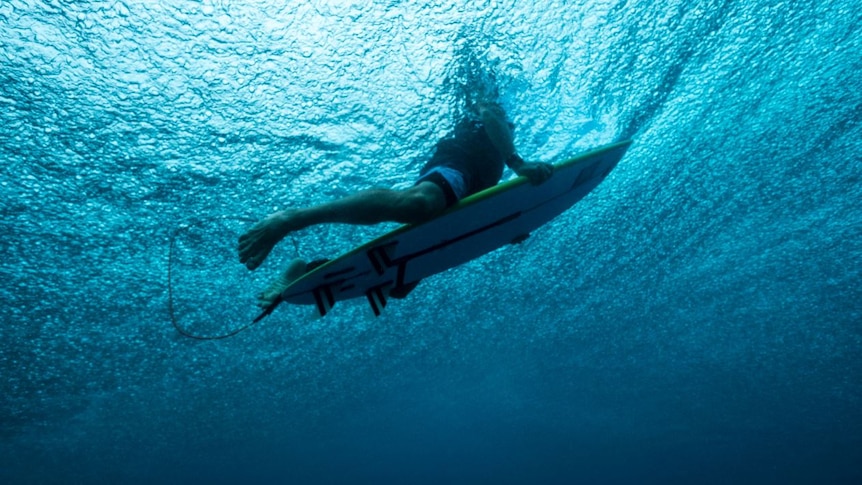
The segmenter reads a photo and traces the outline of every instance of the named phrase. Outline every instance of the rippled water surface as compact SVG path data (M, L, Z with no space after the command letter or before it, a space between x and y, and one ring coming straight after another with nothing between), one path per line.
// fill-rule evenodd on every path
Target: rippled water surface
M862 382L862 5L852 0L775 2L765 0L381 2L349 1L71 1L4 0L0 5L0 351L0 482L23 483L862 483ZM605 143L633 137L635 145L596 191L528 239L430 279L375 320L363 301L341 303L324 319L312 319L310 307L281 306L270 318L230 339L202 343L176 334L168 310L168 246L177 228L173 313L188 329L207 334L227 333L255 317L254 296L292 257L332 257L395 226L311 228L284 242L261 269L251 274L236 261L235 240L254 221L277 209L323 202L371 186L406 188L462 110L460 61L467 52L497 76L502 102L516 126L516 146L527 160L558 161Z

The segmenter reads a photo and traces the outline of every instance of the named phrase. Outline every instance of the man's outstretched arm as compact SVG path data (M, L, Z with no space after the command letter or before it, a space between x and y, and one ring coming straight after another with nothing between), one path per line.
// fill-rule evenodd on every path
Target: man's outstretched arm
M546 163L527 163L518 155L514 147L512 131L507 121L505 112L498 103L480 103L478 106L479 114L486 132L494 146L504 158L507 165L518 175L527 177L534 184L539 184L550 178L553 173L553 166Z

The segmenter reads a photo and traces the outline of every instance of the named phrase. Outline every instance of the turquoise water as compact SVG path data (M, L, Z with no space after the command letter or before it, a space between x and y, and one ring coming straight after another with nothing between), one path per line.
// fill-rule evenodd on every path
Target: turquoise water
M5 0L0 4L0 272L0 377L0 483L862 483L862 203L862 5L855 1L514 2L37 1ZM312 308L283 306L261 323L229 339L200 342L180 336L169 321L167 282L169 241L179 226L173 279L175 318L193 332L214 335L235 329L255 317L254 296L292 257L332 257L395 226L311 228L282 243L260 270L250 274L236 261L235 240L252 222L277 209L326 201L370 186L407 187L460 111L458 56L469 51L498 77L501 100L517 126L516 146L528 160L557 161L613 140L635 139L624 160L591 195L525 241L429 279L405 300L392 302L377 320L363 301L339 303L324 319L313 319Z

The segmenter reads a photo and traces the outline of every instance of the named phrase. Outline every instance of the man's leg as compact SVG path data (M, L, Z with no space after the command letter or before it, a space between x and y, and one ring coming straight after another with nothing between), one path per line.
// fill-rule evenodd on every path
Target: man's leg
M425 221L435 216L444 210L446 206L445 195L440 187L430 182L422 182L417 185L405 190L376 189L366 190L338 200L312 207L300 209L290 209L272 214L254 226L239 238L239 252L240 260L248 269L253 270L260 266L275 245L290 233L311 226L324 223L344 223L362 225L369 225L387 221L405 223L417 223Z

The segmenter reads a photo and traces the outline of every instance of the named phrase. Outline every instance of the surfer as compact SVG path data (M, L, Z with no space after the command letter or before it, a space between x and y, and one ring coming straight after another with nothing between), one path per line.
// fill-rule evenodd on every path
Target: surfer
M255 225L238 239L239 260L251 271L260 266L276 244L291 233L315 225L325 223L340 223L368 225L384 222L419 223L430 220L461 199L497 184L502 176L504 163L520 176L525 176L534 184L541 184L553 174L553 166L546 163L527 163L517 154L513 141L512 127L501 104L493 101L476 102L475 117L464 119L456 125L452 133L437 143L434 154L421 170L415 185L405 190L383 189L368 189L340 199L312 207L289 209L271 214ZM270 307L289 284L312 267L298 259L258 297L258 305L264 308ZM398 294L393 291L392 297L405 297L412 287Z

